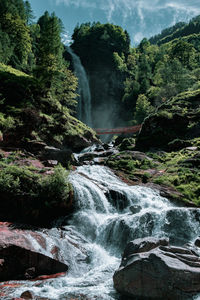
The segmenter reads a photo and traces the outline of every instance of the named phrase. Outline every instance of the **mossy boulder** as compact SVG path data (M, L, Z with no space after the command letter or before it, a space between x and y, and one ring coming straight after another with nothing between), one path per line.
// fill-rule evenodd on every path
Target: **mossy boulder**
M43 166L41 162L32 157L25 157L18 153L11 152L13 153L6 153L4 158L0 159L0 199L0 219L3 221L7 221L24 223L44 226L49 226L53 220L62 216L65 216L72 212L73 208L73 192L72 187L68 180L68 171L59 165L54 168L47 168Z
M164 104L158 108L157 112L146 119L145 120L136 142L136 148L144 150L147 150L151 148L157 148L164 149L169 151L174 150L178 150L187 146L190 146L190 140L200 136L200 90L197 90L193 92L186 92L179 95L171 99Z

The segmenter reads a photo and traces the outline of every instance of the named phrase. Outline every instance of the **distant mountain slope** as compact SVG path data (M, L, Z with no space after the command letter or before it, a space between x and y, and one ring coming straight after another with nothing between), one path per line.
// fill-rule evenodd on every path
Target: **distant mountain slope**
M192 21L190 21L188 24L183 22L180 22L173 26L163 30L161 33L150 38L149 41L153 44L157 44L159 45L164 44L173 40L177 38L189 36L193 34L199 34L200 32L200 15L190 20Z

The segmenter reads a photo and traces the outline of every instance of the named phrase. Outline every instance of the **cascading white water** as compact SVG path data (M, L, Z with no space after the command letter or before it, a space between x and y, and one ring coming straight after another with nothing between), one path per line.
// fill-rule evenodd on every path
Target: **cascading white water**
M67 51L68 51L72 58L75 73L78 79L78 92L79 96L78 103L78 111L77 109L78 115L78 119L85 123L86 124L91 127L92 126L91 109L91 96L89 84L88 80L87 75L79 57L73 52L72 48L68 47L67 46Z
M83 261L79 257L79 260L72 259L69 266L69 272L66 277L55 279L38 286L29 286L28 289L43 297L48 297L48 299L64 299L69 294L77 296L81 294L86 295L90 300L95 299L113 300L119 299L119 295L113 289L112 277L114 272L119 266L121 254L127 243L131 240L136 238L148 236L161 237L168 237L173 245L182 245L187 242L192 242L200 233L200 228L199 224L200 216L200 209L177 207L151 189L139 186L129 186L125 183L119 180L107 167L95 166L84 166L78 167L76 171L72 172L70 176L70 180L73 185L75 193L76 210L72 217L65 228L68 232L68 236L71 240L79 243L79 246L85 249L87 253L87 259ZM132 214L130 207L135 207L139 208L138 212ZM20 292L27 290L27 284L26 287L21 288ZM20 296L19 290L15 296ZM122 205L118 205L120 200Z

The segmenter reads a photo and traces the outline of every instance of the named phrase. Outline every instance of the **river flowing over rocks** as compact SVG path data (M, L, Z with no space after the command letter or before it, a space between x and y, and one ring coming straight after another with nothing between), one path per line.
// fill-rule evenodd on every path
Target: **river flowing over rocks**
M122 254L128 242L141 238L153 237L157 239L168 239L171 246L182 247L187 243L188 247L192 247L196 239L200 234L200 209L179 207L173 204L165 198L161 197L158 192L146 187L138 186L129 186L116 177L111 170L105 167L96 165L82 165L70 174L70 182L73 184L76 209L71 218L59 220L56 225L60 229L54 228L41 233L46 242L52 243L44 248L37 245L37 251L48 256L48 251L52 252L52 244L59 249L57 258L52 253L50 258L54 258L67 265L68 270L65 274L57 278L51 278L47 280L25 281L19 281L20 285L17 289L12 289L12 297L19 297L28 290L35 295L35 299L69 299L101 299L108 300L121 299L113 285L113 276L120 264ZM35 239L29 232L29 241L34 243ZM3 296L1 299L10 299ZM194 299L192 294L189 299Z

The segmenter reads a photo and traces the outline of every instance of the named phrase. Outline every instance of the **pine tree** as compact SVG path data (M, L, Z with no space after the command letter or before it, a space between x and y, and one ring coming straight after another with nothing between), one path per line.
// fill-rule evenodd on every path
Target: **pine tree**
M8 48L8 45L10 46L10 51L8 51L7 56L4 55L4 61L12 66L21 69L27 68L26 67L28 60L29 53L31 53L31 39L29 29L26 25L26 17L25 8L23 0L0 0L0 9L1 13L0 18L0 24L3 35L0 36L0 42L3 47ZM7 39L8 44L5 44Z
M68 70L68 66L64 60L63 55L64 48L61 39L61 34L63 27L62 23L60 19L56 17L54 13L50 15L47 11L38 21L38 24L40 28L40 35L38 39L37 50L37 60L36 75L39 79L41 84L44 97L49 97L49 94L55 103L57 100L62 106L66 106L74 109L76 95L77 80L71 71Z
M35 18L33 12L33 11L29 2L30 1L25 1L24 4L26 18L26 22L27 24L31 24L34 18Z
M62 29L60 20L53 14L50 16L48 12L44 12L46 13L38 20L38 24L40 27L40 36L38 40L37 49L38 49L37 53L37 57L36 64L37 64L36 75L40 79L43 84L44 90L46 89L46 92L53 87L56 80L62 67L63 61L63 46L61 40L61 33Z

